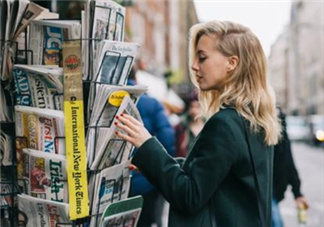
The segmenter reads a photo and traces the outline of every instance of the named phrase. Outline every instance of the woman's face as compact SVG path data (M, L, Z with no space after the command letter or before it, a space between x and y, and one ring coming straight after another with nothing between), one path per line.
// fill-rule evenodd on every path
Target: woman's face
M227 74L228 58L219 52L215 47L217 39L214 35L204 35L200 37L197 46L197 50L195 59L192 66L192 70L194 71L199 87L202 91L214 90L219 90L222 88L222 84Z

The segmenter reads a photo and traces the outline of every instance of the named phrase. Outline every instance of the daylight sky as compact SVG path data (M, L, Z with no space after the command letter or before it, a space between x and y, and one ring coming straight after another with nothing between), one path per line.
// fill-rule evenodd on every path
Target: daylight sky
M211 20L229 20L238 22L250 28L259 38L267 56L269 55L271 46L276 40L279 35L283 30L285 25L289 24L291 0L219 0L194 0L199 20L203 22Z

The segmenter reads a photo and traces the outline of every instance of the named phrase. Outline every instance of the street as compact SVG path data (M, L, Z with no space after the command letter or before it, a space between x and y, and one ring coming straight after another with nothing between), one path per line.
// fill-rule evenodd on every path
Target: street
M292 151L294 158L295 164L300 176L302 185L301 186L301 190L308 200L310 207L307 213L307 227L324 227L324 148L313 147L303 143L292 143ZM284 201L280 202L280 208L284 221L285 227L298 227L297 211L292 192L291 192L290 187L286 192Z

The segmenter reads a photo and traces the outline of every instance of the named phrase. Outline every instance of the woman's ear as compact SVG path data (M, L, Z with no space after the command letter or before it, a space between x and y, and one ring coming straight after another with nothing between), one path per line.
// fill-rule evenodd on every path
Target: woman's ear
M230 72L234 70L238 64L239 60L240 59L236 56L231 56L229 57L228 58L227 71Z

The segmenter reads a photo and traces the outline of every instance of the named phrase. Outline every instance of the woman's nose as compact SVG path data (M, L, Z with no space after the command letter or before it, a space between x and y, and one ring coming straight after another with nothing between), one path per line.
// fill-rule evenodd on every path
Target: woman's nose
M195 59L192 64L191 69L194 71L198 71L199 69L197 61L197 59Z

